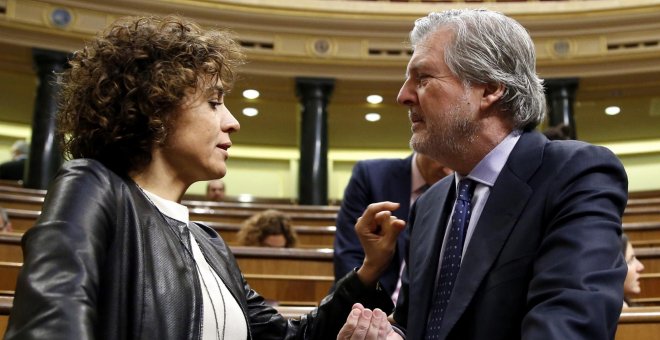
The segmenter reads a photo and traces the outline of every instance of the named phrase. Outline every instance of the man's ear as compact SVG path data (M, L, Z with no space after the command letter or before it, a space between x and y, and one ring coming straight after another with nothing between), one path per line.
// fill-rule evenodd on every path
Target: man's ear
M481 110L486 110L493 107L503 96L506 88L502 83L490 83L485 86L481 101Z

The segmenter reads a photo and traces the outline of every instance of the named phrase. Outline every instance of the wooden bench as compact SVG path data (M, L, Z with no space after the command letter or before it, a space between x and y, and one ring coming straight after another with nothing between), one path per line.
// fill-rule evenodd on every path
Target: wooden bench
M660 222L660 207L652 206L651 207L645 206L639 207L630 207L625 209L622 220L624 224L634 222Z
M629 198L627 202L627 207L660 207L660 196L656 197L634 198Z
M252 216L255 213L252 211L237 210L225 211L216 211L210 212L209 210L201 208L190 209L190 220L214 222L235 223L240 223ZM292 212L288 214L291 219L292 225L296 226L300 225L311 226L335 226L336 213L330 212Z
M660 222L633 222L623 224L623 229L631 241L634 247L656 247L660 246ZM301 247L332 247L334 238L334 232L335 230L334 223L325 226L311 225L294 225L299 235ZM15 231L24 231L30 228L36 221L40 213L36 211L17 209L7 209L8 214L12 222ZM233 244L236 240L235 236L240 227L240 222L205 221L200 218L199 220L217 230L229 244ZM248 214L241 216L245 218Z
M339 210L339 206L329 205L307 205L267 203L230 202L225 201L219 202L200 200L187 200L185 199L180 202L190 208L195 208L224 211L225 210L243 210L257 212L269 209L274 209L289 213L290 212L320 212L337 213Z
M620 317L615 338L617 340L656 340L660 339L660 307L632 307L623 310ZM13 297L4 296L0 296L0 337L4 337L7 327L8 319L13 303ZM313 307L287 306L276 306L275 308L284 316L288 318L297 318L312 311ZM336 316L340 318L345 318L345 316Z
M241 270L252 287L266 297L275 300L284 301L290 305L304 305L315 304L326 295L333 283L333 255L331 249L287 249L252 247L231 247ZM18 272L21 266L21 252L18 235L2 235L0 247L0 252L3 256L0 260L0 290L14 290ZM640 276L641 293L635 297L641 301L660 298L660 271L656 270L660 265L660 249L647 249L654 251L647 254L640 254L640 259L648 265L648 269Z
M4 338L7 328L9 315L11 311L13 304L13 296L0 296L0 338ZM294 306L281 305L273 307L286 318L296 319L303 315L308 313L312 311L315 307L303 306Z
M297 248L332 248L335 234L335 226L322 227L318 226L293 226L298 235L298 243ZM237 235L240 229L240 224L233 224L213 222L202 222L215 229L229 245L237 245ZM12 233L0 233L0 244L14 244L20 247L20 240L24 231L20 230L16 230ZM12 261L22 261L22 257L6 257L2 249L0 249L0 260L5 259Z
M649 247L660 246L660 222L630 222L623 224L623 230L626 234L634 247Z
M17 209L11 209L7 208L6 211L10 220L11 220L14 231L23 232L27 230L32 227L35 223L40 214L40 211L29 210Z
M660 340L660 307L632 307L623 310L620 317L615 338L617 340Z
M0 262L23 262L23 258L21 246L21 241L22 233L0 233Z
M44 200L44 196L37 196L19 195L7 193L0 192L0 206L7 208L40 211L42 207Z
M660 298L660 273L656 272L652 273L646 272L641 273L639 281L641 290L640 294L636 296L636 298L647 299L651 299Z
M291 212L295 213L300 212L314 213L318 212L337 213L340 206L332 205L300 205L289 203L274 203L252 202L226 201L219 202L203 200L185 199L181 203L191 208L197 208L212 211L223 211L242 210L256 212L271 209L275 209L287 212ZM0 206L10 208L34 210L41 210L44 200L46 194L46 190L11 187L6 187L0 186Z
M15 290L18 274L23 264L19 262L8 262L0 261L0 290L5 291L11 291Z
M326 296L334 281L332 254L331 249L293 249L249 247L231 247L242 272L251 287L267 298L291 305L316 305L322 298ZM0 291L15 291L17 277L22 265L22 261L8 261L0 258ZM16 251L20 251L20 246L14 245L0 244L0 248L10 248Z

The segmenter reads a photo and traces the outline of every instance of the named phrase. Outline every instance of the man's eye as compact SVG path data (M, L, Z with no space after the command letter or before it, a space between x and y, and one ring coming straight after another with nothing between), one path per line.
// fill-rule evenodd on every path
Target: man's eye
M417 77L418 81L417 82L419 86L423 86L427 84L429 80L429 77L426 75L421 75Z
M224 103L217 101L209 101L209 104L213 110L216 110L218 106L220 106Z

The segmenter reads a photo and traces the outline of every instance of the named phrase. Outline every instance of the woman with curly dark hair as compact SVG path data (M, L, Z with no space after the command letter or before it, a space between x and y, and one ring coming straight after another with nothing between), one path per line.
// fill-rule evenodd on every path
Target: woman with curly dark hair
M6 339L233 339L334 338L343 324L340 315L348 316L354 302L361 301L371 308L389 308L387 295L375 289L377 279L391 258L401 222L388 213L397 206L386 203L369 208L356 229L362 230L368 259L358 271L347 275L333 297L325 299L318 309L298 320L286 320L272 308L245 281L229 248L214 230L202 224L190 222L188 209L179 202L191 183L225 176L231 133L239 131L239 124L224 105L224 97L232 85L236 68L243 61L240 47L226 32L203 29L180 17L144 17L123 19L113 24L86 47L72 56L69 68L60 76L63 89L58 121L63 148L71 159L63 165L50 187L39 220L23 237L24 266L19 276ZM371 332L391 332L381 310L374 310L371 321L348 317L348 324L366 323Z
M255 214L243 222L240 230L237 236L238 244L244 246L254 246L284 248L291 248L296 247L298 240L297 234L291 224L291 220L285 213L273 209L269 209Z

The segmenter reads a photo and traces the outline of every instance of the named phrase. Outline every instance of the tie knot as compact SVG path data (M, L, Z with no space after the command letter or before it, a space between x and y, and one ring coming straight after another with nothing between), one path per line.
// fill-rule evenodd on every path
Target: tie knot
M463 178L459 183L458 190L458 196L457 194L458 199L465 201L471 201L472 196L476 183L472 180L467 178Z

